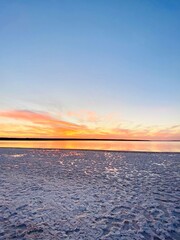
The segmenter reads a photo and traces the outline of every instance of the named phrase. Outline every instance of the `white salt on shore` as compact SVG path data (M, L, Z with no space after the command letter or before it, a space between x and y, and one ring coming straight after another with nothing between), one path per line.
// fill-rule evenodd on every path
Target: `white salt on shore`
M0 239L39 239L47 240L64 239L70 239L74 240L79 239L91 240L98 239L147 240L165 240L180 239L180 154L146 153L135 153L96 151L84 151L29 149L6 149L0 148Z

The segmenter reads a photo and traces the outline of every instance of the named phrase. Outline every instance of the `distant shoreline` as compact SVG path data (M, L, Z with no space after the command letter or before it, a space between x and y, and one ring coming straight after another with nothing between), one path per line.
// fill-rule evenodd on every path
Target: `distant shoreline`
M106 139L92 138L12 138L4 137L0 137L0 141L131 141L142 142L140 141L147 142L179 142L180 140L157 140L141 139L110 139L104 138Z

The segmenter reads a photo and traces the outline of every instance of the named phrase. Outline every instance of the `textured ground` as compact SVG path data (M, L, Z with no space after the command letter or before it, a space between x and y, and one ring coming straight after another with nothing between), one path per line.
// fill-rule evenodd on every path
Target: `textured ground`
M74 240L79 239L91 240L98 239L147 240L151 239L156 240L176 240L180 239L180 154L144 153L135 153L86 151L22 149L6 149L0 148L0 239L41 239L45 240L66 239L70 239Z

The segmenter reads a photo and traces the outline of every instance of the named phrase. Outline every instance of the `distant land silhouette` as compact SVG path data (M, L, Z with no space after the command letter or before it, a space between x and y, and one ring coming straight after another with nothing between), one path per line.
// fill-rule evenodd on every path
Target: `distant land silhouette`
M12 137L0 137L0 141L143 141L159 142L163 141L164 142L176 142L180 141L180 140L159 140L141 139L120 139L112 138L114 139L104 138L105 139L97 138L30 138L18 137L20 138Z

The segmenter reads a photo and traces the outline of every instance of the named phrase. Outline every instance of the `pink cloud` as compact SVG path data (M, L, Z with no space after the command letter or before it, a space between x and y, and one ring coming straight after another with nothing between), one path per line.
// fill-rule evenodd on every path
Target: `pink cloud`
M71 117L79 118L79 124L69 121L65 121L61 119L56 118L47 113L43 113L30 111L26 110L12 110L10 111L0 111L0 136L9 137L16 137L20 136L29 137L68 137L91 138L114 138L137 139L180 139L180 125L171 126L167 128L151 127L145 127L138 125L138 128L124 127L119 121L118 128L112 124L105 127L103 125L103 119L105 122L107 118L99 116L94 112L90 111L70 112L66 114ZM89 122L99 122L98 126L89 127ZM5 121L8 119L8 122ZM12 120L16 120L15 122Z

